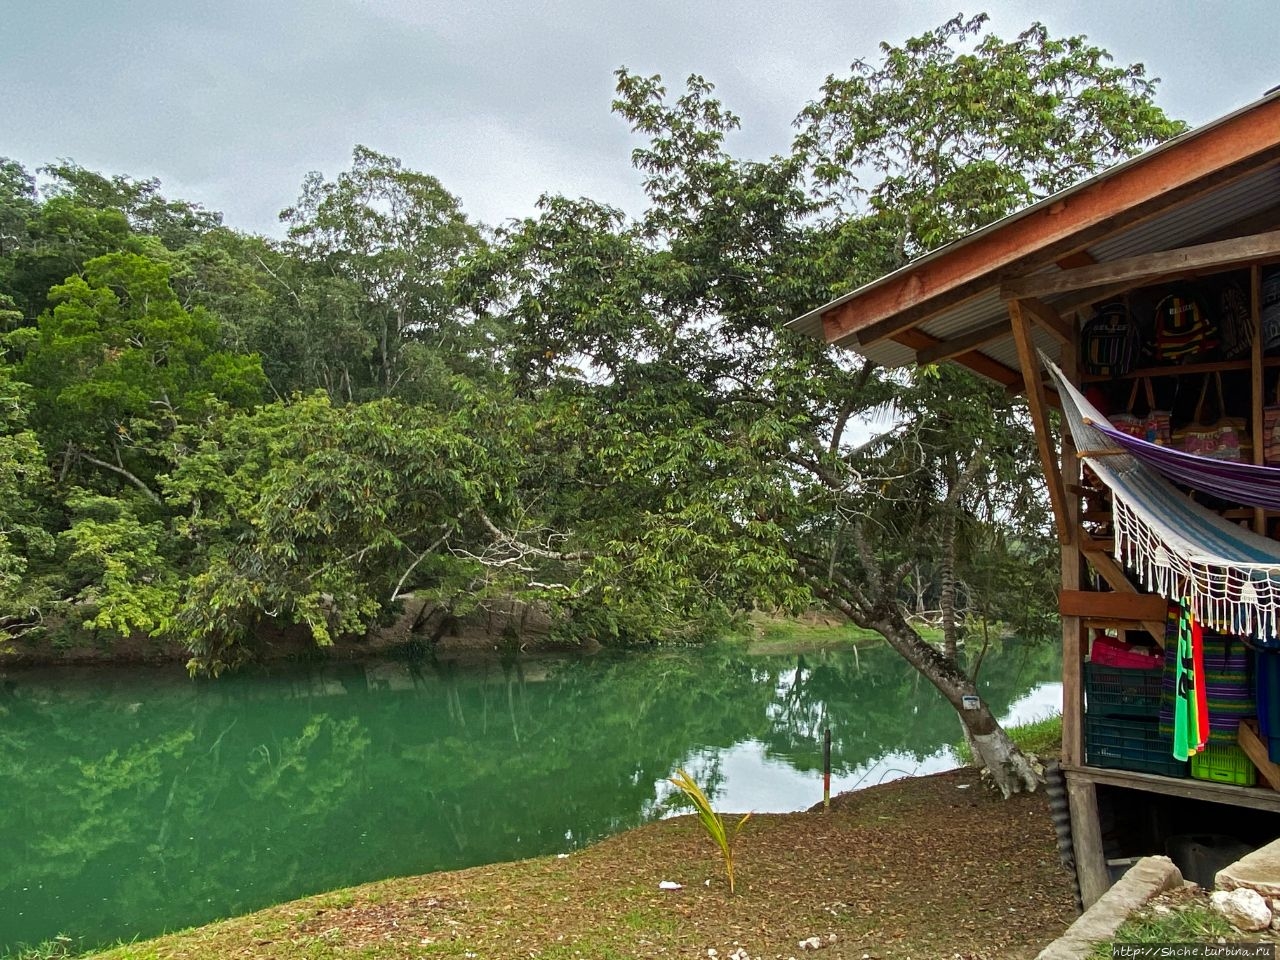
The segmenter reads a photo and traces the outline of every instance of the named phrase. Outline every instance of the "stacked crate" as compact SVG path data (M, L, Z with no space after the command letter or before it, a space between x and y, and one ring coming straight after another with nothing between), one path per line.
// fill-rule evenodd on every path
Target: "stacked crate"
M1137 669L1086 663L1084 672L1086 703L1084 722L1086 759L1088 765L1179 777L1187 777L1188 763L1172 758L1172 737L1162 734L1160 722L1162 671L1157 669Z
M1252 679L1252 655L1243 640L1205 627L1203 634L1204 681L1208 703L1210 729L1206 748L1192 758L1189 773L1196 779L1250 786L1256 783L1257 770L1236 742L1240 720L1257 715ZM1173 722L1175 669L1172 650L1167 649L1160 714L1160 733L1171 739Z

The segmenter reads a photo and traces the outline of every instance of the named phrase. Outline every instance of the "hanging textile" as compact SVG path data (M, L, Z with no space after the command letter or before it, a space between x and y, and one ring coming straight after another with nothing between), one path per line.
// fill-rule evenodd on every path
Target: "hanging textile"
M1113 443L1169 479L1195 489L1213 492L1215 496L1247 506L1255 506L1280 510L1280 467L1259 465L1238 461L1214 459L1186 453L1169 446L1158 445L1119 430L1103 417L1085 421Z
M1177 627L1174 721L1172 754L1176 760L1186 760L1204 748L1209 732L1207 707L1203 677L1203 656L1202 637L1195 621L1188 598L1181 601Z
M1118 438L1100 428L1107 421L1047 358L1045 363L1056 384L1064 415L1081 457L1112 493L1116 560L1136 573L1146 588L1174 601L1187 597L1198 621L1229 633L1250 637L1264 645L1280 646L1280 543L1253 533L1196 504L1129 449L1129 437ZM1218 461L1203 461L1200 469L1214 472L1270 469ZM1280 504L1280 468L1265 476L1275 475L1275 501ZM1227 497L1224 479L1206 488Z

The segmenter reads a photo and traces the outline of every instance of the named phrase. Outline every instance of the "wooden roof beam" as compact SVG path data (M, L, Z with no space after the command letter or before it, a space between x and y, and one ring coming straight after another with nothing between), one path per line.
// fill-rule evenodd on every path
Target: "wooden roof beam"
M952 358L956 362L983 376L1007 387L1011 387L1022 384L1021 373L975 350L959 354ZM943 341L917 329L907 329L895 334L893 340L917 351L937 345Z
M917 266L908 266L823 313L824 338L831 344L854 339L865 346L977 295L996 283L1081 251L1101 239L1254 172L1280 158L1280 98L1275 98L1222 122L1184 145L1154 152L1148 157L1100 176L1056 202L1044 204L1007 224L998 224L928 258Z
M1058 339L1059 343L1069 343L1074 342L1074 332L1055 307L1035 298L1024 298L1020 301L1024 311L1040 326Z
M1198 245L1267 231L1280 226L1280 205L1274 205L1240 220L1196 237L1191 245ZM1097 303L1117 297L1144 285L1144 281L1122 281L1077 292L1053 303L1060 315L1066 316ZM1064 269L1083 266L1098 262L1086 254L1082 258L1068 257L1058 261L1058 266Z
M916 360L919 365L928 365L954 358L991 342L1009 335L1011 331L1010 323L1007 318L976 329L953 339L941 341L930 347L917 351Z
M1181 276L1194 271L1226 269L1280 256L1280 230L1266 233L1146 254L1061 271L1055 274L1039 274L1005 281L1001 286L1001 297L1007 300L1022 300L1026 298L1065 293L1121 283L1140 285L1171 276Z

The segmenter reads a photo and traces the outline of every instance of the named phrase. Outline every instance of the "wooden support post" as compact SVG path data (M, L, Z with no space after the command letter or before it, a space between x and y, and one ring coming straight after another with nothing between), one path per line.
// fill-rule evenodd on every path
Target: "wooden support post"
M1263 464L1265 459L1264 440L1264 413L1263 334L1261 322L1261 296L1260 269L1255 263L1250 270L1250 296L1252 333L1251 356L1251 410L1253 455L1255 464ZM1254 531L1260 534L1266 534L1266 516L1263 508L1255 507L1253 514Z
M1095 786L1091 781L1067 777L1067 789L1076 867L1083 906L1086 910L1102 896L1111 885L1104 852L1099 819Z
M1070 543L1073 534L1072 527L1068 522L1065 492L1046 410L1045 390L1040 375L1040 364L1036 354L1029 323L1020 303L1015 299L1009 303L1010 319L1023 376L1038 449L1052 507L1060 543Z
M1083 764L1083 696L1082 663L1085 654L1083 621L1079 616L1064 613L1061 617L1063 647L1062 758L1068 765ZM1064 504L1070 537L1060 543L1062 591L1079 591L1082 577L1080 545L1080 494L1066 491L1080 489L1080 463L1075 454L1074 442L1064 420L1061 440ZM1062 345L1061 366L1067 378L1074 381L1078 374L1078 351L1073 314L1070 335Z

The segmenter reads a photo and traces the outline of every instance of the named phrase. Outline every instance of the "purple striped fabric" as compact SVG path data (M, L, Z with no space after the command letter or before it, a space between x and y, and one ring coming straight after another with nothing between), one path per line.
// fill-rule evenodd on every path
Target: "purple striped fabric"
M1119 431L1108 423L1091 420L1089 425L1098 430L1133 456L1172 480L1190 487L1239 504L1280 510L1280 468L1194 456L1172 448L1157 445Z

